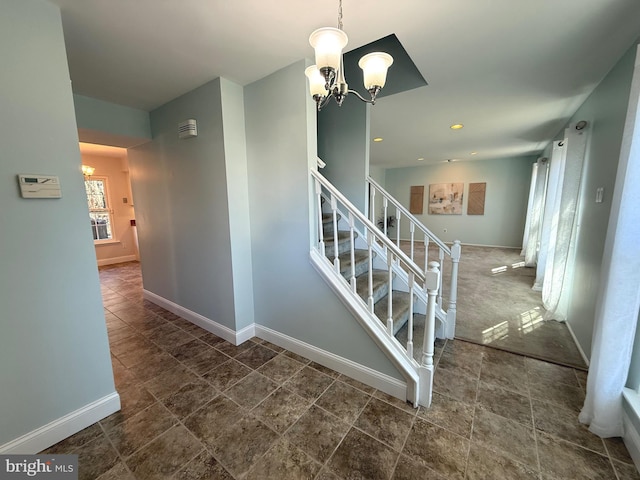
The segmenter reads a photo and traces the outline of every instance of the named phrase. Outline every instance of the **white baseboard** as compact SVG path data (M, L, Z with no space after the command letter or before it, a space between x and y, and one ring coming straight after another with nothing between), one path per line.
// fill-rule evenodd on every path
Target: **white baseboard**
M252 324L238 331L233 330L212 320L151 292L147 290L143 290L143 298L173 313L234 344L238 345L255 336L255 324Z
M404 401L407 399L407 386L405 382L324 350L261 325L255 325L256 336L288 350L357 380L363 383Z
M335 370L370 386L402 400L407 400L407 384L402 381L316 347L276 331L260 325L252 324L236 332L229 328L181 306L149 291L143 289L143 297L148 300L218 336L236 345L257 336L274 344L310 359L322 365Z
M112 257L110 258L97 260L97 266L103 266L122 263L133 261L137 261L138 259L136 255L126 255L128 256Z
M119 393L115 392L106 396L24 435L0 446L0 454L36 454L112 414L121 409Z
M570 334L577 348L587 367L591 364L589 360L576 337L574 332L569 322L567 321L564 322L567 327Z

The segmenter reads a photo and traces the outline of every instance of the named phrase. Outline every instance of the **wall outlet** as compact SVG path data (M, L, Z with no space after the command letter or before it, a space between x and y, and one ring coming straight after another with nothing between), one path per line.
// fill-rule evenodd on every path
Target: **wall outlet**
M596 197L595 202L598 203L602 203L603 201L604 191L604 187L598 187L596 191Z

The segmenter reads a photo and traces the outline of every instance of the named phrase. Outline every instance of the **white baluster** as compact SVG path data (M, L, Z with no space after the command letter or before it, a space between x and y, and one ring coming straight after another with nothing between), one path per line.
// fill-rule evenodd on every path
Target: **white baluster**
M407 337L407 345L406 347L408 356L413 359L413 324L414 302L414 285L415 275L413 271L409 269L409 293L410 297L409 312L408 324Z
M414 259L414 245L415 227L415 223L411 221L410 226L410 257L413 262Z
M392 295L393 269L392 267L394 259L393 260L394 255L390 250L387 253L388 281L388 298L387 321L387 327L389 335L393 336L393 318Z
M431 405L434 368L433 358L434 352L435 330L435 309L437 292L439 291L440 278L439 266L437 262L430 262L428 271L425 274L425 285L428 295L423 344L419 373L420 404L427 407Z
M351 271L351 276L350 283L354 294L357 290L356 288L355 265L355 240L354 236L355 224L355 220L353 214L349 212L350 238L350 249Z
M326 254L325 250L324 233L324 227L323 218L321 194L322 190L322 186L319 180L315 178L315 189L317 197L317 204L319 220L319 248L323 258Z
M388 200L385 196L383 199L383 231L385 236L387 236L387 225L388 205Z
M453 340L455 334L457 291L457 283L459 262L461 254L461 244L459 240L455 240L451 250L451 259L452 263L451 274L451 283L449 299L449 305L447 311L446 337Z
M368 305L370 313L374 314L374 309L373 286L373 253L372 246L374 239L374 235L373 231L369 231L367 240L368 242Z
M429 250L429 238L425 233L424 238L424 246L425 250L424 255L424 271L426 272L428 269L428 262L429 254L428 256Z
M443 286L443 282L440 282L437 301L438 306L442 309L442 304ZM441 247L439 250L439 265L443 265L444 261L444 255L445 255L444 251Z
M335 272L340 275L339 247L338 238L337 210L337 200L332 193L331 200L332 215L333 225L334 249L334 264Z
M396 209L397 216L396 219L396 244L400 249L400 223L402 215L402 213L400 210Z
M375 217L375 198L376 190L373 186L370 190L371 197L370 202L370 207L369 214L371 222L375 225L376 222Z

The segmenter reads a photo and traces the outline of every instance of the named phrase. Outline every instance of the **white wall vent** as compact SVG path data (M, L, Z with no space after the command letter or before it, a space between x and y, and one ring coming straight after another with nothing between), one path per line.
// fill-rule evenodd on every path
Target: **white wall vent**
M178 124L178 136L180 139L184 139L188 138L197 137L197 123L195 119L188 119Z

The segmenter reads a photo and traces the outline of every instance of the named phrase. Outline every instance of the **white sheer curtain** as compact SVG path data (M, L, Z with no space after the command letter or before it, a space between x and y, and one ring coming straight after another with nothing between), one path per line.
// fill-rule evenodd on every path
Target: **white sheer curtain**
M623 432L622 411L622 390L625 384L630 364L635 332L640 304L640 249L638 243L640 236L640 222L638 211L640 200L640 117L638 101L640 94L640 48L636 60L629 104L615 186L603 258L603 268L600 280L601 288L597 303L590 367L588 376L586 400L579 417L580 421L590 425L589 430L602 437L622 436Z
M532 165L532 171L528 201L527 207L527 211L522 245L521 256L525 256L525 252L528 244L530 228L531 228L531 219L535 194L535 187L538 169L538 161Z
M557 220L557 215L554 215L554 209L556 205L556 200L563 176L566 157L566 139L553 143L552 157L550 162L545 202L541 226L540 243L537 259L536 277L533 286L533 290L542 291L546 264L549 249L553 222Z
M523 248L520 256L525 256L525 265L531 267L536 265L540 244L540 240L542 225L542 214L544 209L546 192L547 178L548 162L546 158L541 158L533 165L533 169L525 231L523 239Z
M573 271L573 262L575 251L575 242L582 174L589 127L585 126L578 130L574 125L570 125L565 134L564 157L563 167L554 199L548 199L554 202L547 251L547 256L544 267L544 276L542 290L542 299L546 312L543 318L565 321L568 313L569 289L565 287L570 284Z

